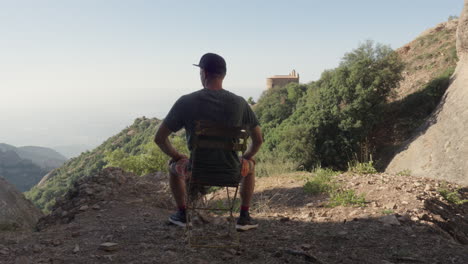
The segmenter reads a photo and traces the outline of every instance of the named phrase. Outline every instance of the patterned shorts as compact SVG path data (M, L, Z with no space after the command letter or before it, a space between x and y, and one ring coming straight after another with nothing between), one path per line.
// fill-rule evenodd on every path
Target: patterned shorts
M169 171L173 174L175 174L186 179L190 178L191 174L191 172L189 169L190 164L190 160L185 158L186 159L181 159L176 162L170 162L169 165ZM246 177L248 174L253 172L255 167L255 165L254 161L245 159L241 157L239 157L239 159L241 163L241 173L242 177Z

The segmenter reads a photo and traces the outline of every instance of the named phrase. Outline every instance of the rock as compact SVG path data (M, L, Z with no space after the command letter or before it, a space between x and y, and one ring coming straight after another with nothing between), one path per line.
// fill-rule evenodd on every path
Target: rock
M80 236L80 232L78 231L74 231L76 232L72 232L71 235L73 238Z
M118 248L118 243L108 242L104 243L102 243L99 247L100 250L103 250L109 252L116 251Z
M100 210L100 206L96 204L92 206L92 209L96 210Z
M400 225L400 223L396 217L395 215L385 215L387 216L382 216L378 221L383 223L385 225Z
M37 253L41 251L42 249L43 248L39 245L35 244L34 246L33 244L32 251L35 253Z
M61 241L56 239L52 241L53 246L56 246L54 247L61 245Z
M8 255L9 253L9 252L8 248L1 248L0 251L0 255Z
M466 85L468 80L468 1L465 0L463 10L458 20L458 26L456 36L456 46L458 58L459 58L455 72L450 80L450 84L438 106L419 128L417 128L409 141L402 145L400 150L387 167L386 172L395 173L406 169L411 171L412 176L440 179L465 185L468 185L468 162L466 162L466 153L468 153L468 132L466 120L468 120L468 111L466 111L466 103L468 96L468 90Z
M80 211L86 211L89 207L86 205L84 205L80 207L79 210Z
M347 235L349 233L346 231L340 231L336 234L343 236Z
M312 249L312 245L308 244L303 244L299 247L302 247L300 248L304 250L308 250Z
M79 252L80 250L80 248L78 244L75 244L75 246L73 250L73 254L74 252L75 254Z
M400 202L404 205L408 205L409 203L410 202L404 201Z
M30 260L31 259L25 256L21 256L15 259L15 264L29 264L33 262Z

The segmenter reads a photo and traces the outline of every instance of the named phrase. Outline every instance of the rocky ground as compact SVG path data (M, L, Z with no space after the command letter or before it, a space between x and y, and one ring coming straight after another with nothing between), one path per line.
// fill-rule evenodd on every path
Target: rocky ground
M258 179L252 212L261 225L258 230L239 233L241 245L239 249L207 248L189 248L184 239L184 229L168 224L167 219L172 207L166 176L162 173L138 177L115 168L108 168L98 175L81 180L65 198L59 202L52 214L42 219L38 224L39 232L0 232L0 263L209 263L463 263L467 263L468 257L467 224L468 206L456 206L445 201L437 190L442 187L454 190L458 186L427 179L384 174L366 175L343 174L337 177L344 188L352 189L365 194L367 202L366 207L326 207L327 197L323 195L311 195L304 192L302 187L309 174L303 172ZM224 223L220 221L211 221L205 228L214 227Z

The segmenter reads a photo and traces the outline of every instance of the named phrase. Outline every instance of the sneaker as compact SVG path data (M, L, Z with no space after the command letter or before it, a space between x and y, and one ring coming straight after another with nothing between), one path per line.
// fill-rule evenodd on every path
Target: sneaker
M169 218L169 220L171 223L181 227L185 227L186 225L186 215L185 211L178 210L176 213L172 214Z
M258 227L258 223L247 213L246 215L242 216L239 217L236 224L236 230L239 231L248 231L246 230L254 229Z

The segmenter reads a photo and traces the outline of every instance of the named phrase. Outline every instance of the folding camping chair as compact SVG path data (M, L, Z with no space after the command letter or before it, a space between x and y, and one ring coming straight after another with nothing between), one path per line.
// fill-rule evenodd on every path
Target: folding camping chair
M239 236L235 227L235 220L233 212L236 201L240 183L242 177L240 167L236 175L231 176L223 171L223 166L208 166L204 168L199 162L199 158L204 152L218 149L229 152L244 153L247 147L247 140L249 136L248 130L243 127L231 127L218 124L208 121L195 121L195 134L192 145L192 174L188 182L186 234L189 246L194 247L239 247ZM213 212L224 213L228 212L228 229L224 228L222 234L216 233L212 235L206 232L202 232L202 235L196 234L196 227L193 220L199 210L207 210ZM227 207L220 208L207 204L206 197L200 197L196 192L213 186L225 188L227 195ZM230 188L234 190L234 195L230 194ZM202 225L203 229L209 228ZM218 240L215 239L221 239L222 243Z

